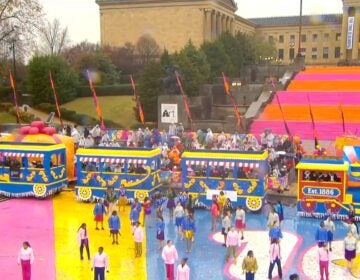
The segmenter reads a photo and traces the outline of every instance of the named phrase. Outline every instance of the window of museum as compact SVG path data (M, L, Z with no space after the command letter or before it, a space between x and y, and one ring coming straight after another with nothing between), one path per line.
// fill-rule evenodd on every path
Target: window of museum
M340 47L335 47L335 58L340 58Z
M317 42L318 40L318 35L316 34L312 34L312 42Z
M341 33L336 33L336 41L340 41L341 39Z
M295 42L295 35L290 35L290 42Z
M301 38L301 42L306 42L306 34L302 34Z
M311 55L312 59L317 59L317 48L312 48L312 57Z
M278 49L278 58L279 60L283 60L284 58L284 49Z
M279 35L279 43L284 43L284 36L283 35Z
M301 48L301 50L300 51L302 56L305 57L306 55L306 48Z
M296 49L292 48L290 49L289 50L289 59L292 60L295 58L295 50Z
M330 34L329 33L325 33L324 36L324 40L325 42L329 42L330 40Z
M273 36L269 36L268 39L269 43L273 43L274 41L274 40Z
M329 48L328 47L324 47L323 50L323 59L328 59L329 57Z

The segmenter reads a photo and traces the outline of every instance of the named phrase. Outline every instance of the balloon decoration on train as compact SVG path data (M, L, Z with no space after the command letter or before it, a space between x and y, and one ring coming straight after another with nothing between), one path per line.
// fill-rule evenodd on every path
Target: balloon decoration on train
M20 128L20 134L25 135L31 134L30 135L41 133L42 134L44 134L51 135L56 134L56 129L53 127L46 126L46 124L42 121L33 121L29 126L25 126Z

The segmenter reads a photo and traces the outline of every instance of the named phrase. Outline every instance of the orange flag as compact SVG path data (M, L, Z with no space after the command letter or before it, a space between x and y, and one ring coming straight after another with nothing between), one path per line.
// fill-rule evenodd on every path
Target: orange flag
M228 80L224 73L222 73L224 86L225 92L228 96L229 95L231 94L230 89L230 85Z
M20 123L20 117L19 106L18 106L16 90L15 84L12 74L11 69L9 72L9 78L12 90L13 90L13 95L14 103L16 110L17 122Z

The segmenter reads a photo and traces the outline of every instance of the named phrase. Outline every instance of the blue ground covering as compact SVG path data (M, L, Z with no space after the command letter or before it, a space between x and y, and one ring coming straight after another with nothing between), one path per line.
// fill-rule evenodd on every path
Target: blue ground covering
M188 263L191 269L191 279L198 280L208 280L215 279L217 280L228 279L223 272L225 264L224 258L226 249L217 243L213 242L209 238L211 224L209 211L203 210L195 210L195 217L197 230L192 252L188 254L185 253L185 241L181 241L177 235L174 223L169 221L168 210L165 206L164 211L164 220L166 225L165 232L165 241L168 239L173 239L179 254L179 259L185 256L189 258ZM282 226L283 230L301 235L303 241L298 251L295 256L292 266L284 276L284 279L288 279L289 274L296 272L299 259L303 250L309 246L314 245L315 232L321 221L317 219L296 217L296 207L284 207L285 217ZM149 280L157 279L160 280L165 279L165 271L163 263L156 238L155 226L151 228L147 227L147 271ZM266 224L267 222L267 207L264 207L262 212L257 214L247 213L246 219L247 229L252 230L267 230ZM347 230L338 220L335 224L337 228L333 240L345 238ZM268 240L266 239L258 242L263 242L268 245Z

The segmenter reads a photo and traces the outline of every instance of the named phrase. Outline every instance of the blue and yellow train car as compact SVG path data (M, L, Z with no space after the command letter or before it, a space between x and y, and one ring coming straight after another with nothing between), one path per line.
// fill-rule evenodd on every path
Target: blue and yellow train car
M159 176L161 151L159 148L151 149L118 148L112 147L94 147L92 148L79 148L76 153L76 172L77 176L76 193L77 198L84 201L88 201L98 198L103 198L107 189L111 188L118 190L122 184L126 188L128 198L132 198L137 197L141 201L153 191L161 185L160 174Z
M297 209L300 216L321 218L329 214L338 219L345 219L349 209L349 205L359 199L359 191L354 188L349 188L348 183L348 177L349 163L345 161L342 157L328 157L305 156L296 166L298 172Z
M233 205L245 205L250 211L258 211L263 206L263 199L266 189L266 179L269 172L268 151L252 152L244 152L213 150L198 150L194 151L184 152L181 159L182 177L182 185L184 190L189 192L201 204L210 206L213 195L218 195L222 190L226 195L232 201Z
M41 198L45 197L59 191L67 185L68 181L66 171L66 153L64 144L50 144L30 143L0 142L0 193L10 197L16 197L33 196Z

